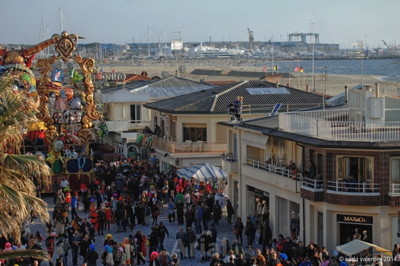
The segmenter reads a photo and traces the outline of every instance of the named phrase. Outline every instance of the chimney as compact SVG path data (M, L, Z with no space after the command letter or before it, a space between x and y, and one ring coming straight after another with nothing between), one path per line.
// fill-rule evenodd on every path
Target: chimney
M306 92L309 92L309 88L307 83L306 88Z
M348 88L346 84L344 88L345 88L345 103L347 106L348 100Z

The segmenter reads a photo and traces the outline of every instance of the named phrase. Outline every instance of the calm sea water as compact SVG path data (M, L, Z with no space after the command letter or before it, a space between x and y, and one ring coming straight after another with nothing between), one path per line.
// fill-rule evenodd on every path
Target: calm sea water
M396 82L400 82L400 59L368 59L364 60L358 59L360 60L314 60L314 73L341 74L362 75L374 75L381 76L382 79ZM295 71L296 66L303 67L305 73L312 73L312 60L299 60L297 61L276 61L272 63L270 60L263 65L267 66L268 70L272 69L273 65L278 66L278 72L287 72L291 73Z

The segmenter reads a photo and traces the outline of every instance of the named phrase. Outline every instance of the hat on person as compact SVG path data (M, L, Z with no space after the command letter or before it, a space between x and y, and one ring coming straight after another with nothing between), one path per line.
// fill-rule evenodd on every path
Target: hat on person
M288 258L288 257L285 253L281 253L279 257L283 260L287 260Z
M112 234L108 234L110 233L106 234L106 239L111 239L112 238Z
M6 242L5 244L5 248L10 248L12 246L10 242Z
M95 245L94 244L90 244L89 246L89 250L94 251L95 249Z

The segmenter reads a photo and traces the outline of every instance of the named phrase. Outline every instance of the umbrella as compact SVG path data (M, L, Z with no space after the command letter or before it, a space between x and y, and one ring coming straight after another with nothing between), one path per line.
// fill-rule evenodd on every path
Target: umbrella
M393 255L390 251L376 245L356 239L355 239L343 245L339 246L336 247L336 251L337 250L343 254L350 256L357 254L371 247L375 249L379 252L385 253L389 255Z
M185 179L189 180L193 178L198 181L201 182L208 182L223 181L227 179L228 175L226 171L218 167L205 163L207 164L196 165L191 167L180 169L177 172L178 176Z

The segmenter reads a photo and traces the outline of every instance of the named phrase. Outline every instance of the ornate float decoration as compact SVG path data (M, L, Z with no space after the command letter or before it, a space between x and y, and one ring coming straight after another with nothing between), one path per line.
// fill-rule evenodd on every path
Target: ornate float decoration
M27 137L32 143L31 152L43 152L46 156L46 161L53 171L56 180L65 176L69 177L70 183L74 183L72 179L83 176L89 177L92 171L93 163L89 153L89 144L97 138L93 126L93 122L101 118L101 113L97 108L94 97L95 90L92 79L95 63L93 58L83 58L79 55L74 54L79 36L63 31L61 35L55 34L51 38L28 49L14 50L0 49L0 65L4 70L14 75L18 89L22 90L32 97L37 98L39 112L37 116L40 122L28 129ZM34 71L31 70L32 63L37 53L50 46L54 46L55 54L46 58L37 59ZM33 74L37 71L37 77Z

